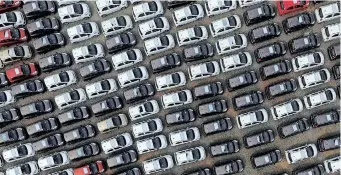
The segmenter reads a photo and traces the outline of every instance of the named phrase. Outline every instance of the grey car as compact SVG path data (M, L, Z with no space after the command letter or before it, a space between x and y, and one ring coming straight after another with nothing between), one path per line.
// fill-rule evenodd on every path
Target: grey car
M20 107L20 112L23 117L31 117L35 116L40 115L51 112L53 109L52 102L49 100L40 100Z
M275 137L273 131L269 129L270 130L267 130L253 134L254 135L244 136L244 143L246 148L249 148L262 145L273 142Z
M39 80L29 80L24 83L14 86L12 86L11 91L12 91L12 95L16 98L25 97L37 94L44 92L45 88L43 82Z
M85 106L81 106L79 107L74 107L73 109L63 113L58 114L57 118L61 124L70 124L70 123L78 121L83 120L90 117L90 115L89 108Z
M83 126L79 126L78 128L64 133L64 140L68 143L84 140L88 138L94 137L96 133L95 128L91 125L87 125Z
M133 46L136 45L136 39L133 33L129 32L127 32L118 35L106 40L106 45L110 54L115 53L122 50Z
M0 125L3 124L5 124L16 121L22 118L21 117L21 116L18 110L19 109L13 108L9 108L11 109L4 110L0 112Z
M97 116L105 114L113 111L119 109L121 109L123 106L122 100L117 96L113 96L115 97L111 97L103 101L101 101L92 105L91 106L92 112Z
M256 75L255 71L249 71L230 78L227 81L227 89L230 91L236 90L241 88L247 86L254 84L258 81L257 75Z
M115 167L126 165L137 161L137 154L135 150L131 150L124 152L120 154L116 155L113 157L107 159L107 163L108 167L112 168Z
M50 34L56 32L58 32L60 29L61 28L59 20L55 18L43 18L36 21L26 25L26 27L31 37L39 37L43 35Z
M40 151L49 150L60 147L61 146L65 144L64 139L63 139L61 134L54 134L56 135L51 135L43 138L39 140L32 143L32 145L33 149L37 152Z
M121 172L120 171L118 175L142 175L142 173L140 169L135 167L136 168L129 169L125 171Z
M310 125L307 118L303 118L296 121L283 125L278 127L278 131L279 135L281 138L285 138L296 135L303 132L308 130L310 129Z
M187 48L183 50L184 58L186 62L194 61L204 59L210 57L212 57L214 55L214 51L212 45L208 43L206 44L202 44Z
M206 103L200 104L198 108L199 114L202 116L207 116L217 114L223 113L227 111L228 107L227 102L224 100L216 100L218 101L214 101Z
M60 46L64 46L66 43L66 41L63 35L64 34L58 33L51 33L53 34L46 35L37 39L32 41L33 46L37 53L41 54L42 53L48 53L46 52L62 47Z
M47 118L49 119L44 119L30 125L26 126L26 130L29 136L33 137L39 135L54 131L55 129L56 131L59 127L59 124L56 118Z
M6 78L6 74L4 73L0 73L0 87L4 87L8 85L9 83L8 79Z
M27 137L26 133L24 128L18 127L19 128L10 129L5 131L1 133L0 134L0 144L6 144L13 143L18 141L25 140Z
M216 175L221 175L234 174L240 172L242 172L244 169L244 164L242 160L238 159L239 160L233 160L222 164L216 165L214 167L214 171Z
M56 53L56 54L46 57L43 58L39 60L39 65L41 69L43 72L47 72L58 69L64 67L70 66L71 64L71 59L69 54L67 53Z
M212 145L211 147L210 145L210 151L212 156L214 157L224 155L230 154L234 153L239 152L240 148L238 140L230 140L222 143Z
M205 123L203 124L204 132L207 134L212 134L227 131L232 129L233 125L233 124L230 118L226 117L228 118L219 119L211 122Z
M141 84L136 87L129 89L125 91L124 92L124 96L126 103L131 103L154 95L155 94L155 90L154 86L149 83L145 83L147 84Z
M167 124L174 125L178 124L182 124L194 121L196 118L196 117L195 113L193 109L186 109L172 113L167 114L166 116L166 120Z
M211 83L195 87L193 91L193 92L195 99L207 98L215 96L222 94L223 94L224 90L221 82L215 82Z
M34 1L24 4L22 8L25 14L25 15L28 19L32 19L49 15L56 12L56 6L54 2L55 1Z
M82 146L75 148L67 152L67 154L70 160L77 160L86 158L97 155L101 152L100 151L98 144L93 142L93 143L86 144Z
M282 159L281 153L280 150L274 150L269 152L253 155L251 157L251 162L254 168L258 168L270 165L275 164L281 161Z
M82 76L84 80L89 80L95 77L102 75L111 70L110 64L107 60L103 59L98 59L90 64L80 68L79 70L81 75L81 78Z
M208 168L202 168L198 169L194 171L192 171L188 173L182 174L183 175L213 175L212 171ZM182 2L180 1L175 1L178 2ZM187 2L186 0L185 2Z
M264 98L262 93L259 91L252 91L250 92L245 94L239 95L233 98L232 101L235 110L239 110L245 108L253 106L260 104L262 104L264 102Z

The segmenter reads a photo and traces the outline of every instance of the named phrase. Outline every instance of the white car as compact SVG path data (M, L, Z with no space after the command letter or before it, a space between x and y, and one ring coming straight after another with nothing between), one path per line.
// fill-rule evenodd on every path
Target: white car
M237 8L237 0L214 0L210 1L205 1L205 8L206 12L209 17L214 15L218 15L233 10Z
M302 89L304 89L316 86L330 81L330 75L331 77L329 70L324 68L325 69L320 69L315 71L309 72L298 77L298 81L301 88Z
M312 93L307 95L303 97L304 102L307 109L311 109L317 107L331 103L335 101L337 97L336 98L336 93L334 89L330 88L327 88L327 89Z
M244 68L251 65L252 63L252 58L250 53L248 52L240 52L240 53L227 56L220 59L220 64L222 72L226 72L235 70L239 69Z
M0 14L0 30L3 30L15 27L23 26L26 25L26 19L23 13L19 11L10 11L12 12L8 12Z
M58 167L69 164L70 162L70 160L66 151L60 151L62 152L57 152L50 155L45 156L38 159L38 165L43 171Z
M86 22L72 27L67 29L67 32L71 43L75 43L83 41L94 37L99 35L100 33L97 23L93 22Z
M336 156L338 157L335 157L328 159L324 161L324 166L327 174L328 173L333 173L340 172L341 168L340 166L341 162L341 158L340 156Z
M10 104L15 102L16 101L13 95L12 94L11 90L7 90L3 91L0 91L0 107L3 107Z
M32 58L33 55L32 52L31 48L27 45L18 45L13 47L0 51L0 68L2 68L6 65L19 61L23 59L27 59Z
M132 131L135 138L138 138L154 134L161 132L163 130L163 126L162 121L158 118L154 118L156 119L151 119L138 123L132 125Z
M199 19L204 17L204 12L203 7L199 4L191 4L191 5L175 10L172 15L173 16L173 20L176 26L181 26L198 20Z
M148 79L149 77L148 71L147 71L146 67L142 66L138 67L136 67L126 71L122 72L117 75L119 84L121 88L123 88L136 84L140 82Z
M238 0L239 2L240 7L246 7L254 5L265 1L266 0Z
M155 82L157 90L158 91L162 91L164 90L173 88L182 86L186 84L186 78L184 73L182 72L174 72L169 74L158 76L155 78Z
M79 88L56 96L55 98L55 102L59 109L61 110L67 108L68 108L75 105L85 101L87 98L86 94L84 90L85 89Z
M237 35L227 37L222 39L219 39L216 43L216 48L219 55L228 53L239 50L243 48L247 47L247 39L245 35L243 34L235 34Z
M111 153L115 151L117 151L130 146L134 143L133 142L131 135L128 133L123 133L121 134L110 138L101 142L101 146L105 154L107 154Z
M98 58L101 58L105 56L105 52L102 44L98 43L94 44L91 44L86 46L82 46L77 48L72 49L72 54L74 59L77 64L95 60Z
M313 68L320 66L324 64L324 55L321 53L323 52L314 52L310 53L294 57L291 61L294 72L296 72Z
M170 25L166 17L158 17L153 19L152 19L143 23L139 24L138 29L140 35L143 40L156 36L170 29Z
M162 103L164 109L173 108L179 106L181 106L192 103L193 100L191 91L189 90L182 90L180 91L174 92L162 95L161 99Z
M124 15L112 18L111 18L102 22L101 24L104 35L107 37L124 32L129 30L133 28L133 24L131 18L127 15ZM96 2L98 2L97 0Z
M11 162L19 160L26 158L31 157L35 155L35 152L31 143L27 143L25 144L24 144L12 147L7 148L3 150L2 155L3 159L7 162Z
M144 42L145 52L147 55L148 56L153 55L155 54L164 52L171 49L175 47L175 42L173 37L171 34L167 34L167 35L162 36L149 39Z
M183 130L174 131L169 133L169 137L171 146L175 146L188 143L199 140L200 138L200 132L198 128L196 127L190 127L192 128L181 129Z
M172 168L174 166L174 162L173 161L172 156L168 155L164 155L156 158L147 160L142 162L142 165L145 172L147 174L157 173L158 172L165 171Z
M128 109L129 114L130 118L132 121L147 117L157 113L160 111L159 106L156 100L152 100L148 101L138 104L134 106L130 106Z
M238 128L240 129L249 127L254 126L259 124L264 123L268 121L268 115L267 111L263 108L261 109L260 109L253 111L237 115L236 117L237 121Z
M132 49L113 55L112 58L113 66L115 70L118 70L129 67L133 65L143 61L143 56L141 51L139 50L141 49Z
M98 9L98 14L101 16L107 15L118 11L122 9L127 7L128 5L128 0L118 0L120 1L114 0L98 0L97 2L96 0L97 11Z
M306 145L297 147L297 148L290 149L285 151L285 154L287 162L290 164L296 163L304 160L310 158L316 157L318 153L318 152L317 148L315 144L308 144Z
M143 154L154 151L166 148L168 146L166 137L163 135L156 135L158 136L148 138L141 140L136 141L136 146L139 154Z
M110 93L117 91L118 89L117 85L115 80L111 78L107 79L106 79L89 84L88 83L85 87L87 95L89 98L90 99L98 97L109 94Z
M220 73L220 67L218 62L216 61L209 61L211 62L206 62L193 65L191 65L188 69L190 80L192 81L209 77L217 75Z
M77 78L75 72L71 70L66 70L68 71L63 71L59 73L48 76L44 78L44 83L48 90L49 91L54 91L71 85L76 83L77 82Z
M190 44L197 43L201 41L206 40L208 37L208 33L206 28L204 27L206 26L196 26L194 27L181 30L178 31L176 36L179 46L189 45Z
M74 22L87 18L91 17L91 13L90 8L86 3L75 3L59 8L58 9L58 14L62 23L67 23Z
M336 19L340 17L341 10L340 9L340 2L336 2L325 5L318 7L320 8L315 9L315 15L318 23L324 22L327 21L334 19Z
M176 164L179 165L183 165L185 164L197 162L205 159L206 157L206 153L204 147L200 146L198 147L192 148L175 152L174 155Z
M332 40L337 39L339 40L341 36L341 23L336 23L338 24L334 24L328 25L322 28L321 29L322 36L325 42L328 41Z
M8 168L6 171L6 175L35 175L39 173L40 171L40 170L36 161L30 161L23 164L17 165L13 167Z
M152 1L146 1L137 5L133 6L133 17L135 21L136 22L151 19L161 15L165 12L164 11L162 4L159 0L154 0Z
M272 116L273 116L274 120L276 120L292 115L296 114L302 111L303 109L303 104L301 100L297 98L298 99L293 99L280 104L274 106L270 108Z
M232 16L225 17L217 20L212 21L209 25L209 28L211 33L213 37L215 37L229 33L238 29L241 28L241 21L240 17L236 15L232 15Z

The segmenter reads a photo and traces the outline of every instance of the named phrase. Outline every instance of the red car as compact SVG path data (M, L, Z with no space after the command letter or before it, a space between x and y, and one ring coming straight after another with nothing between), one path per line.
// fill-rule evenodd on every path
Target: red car
M15 44L24 42L28 40L28 38L27 33L25 28L10 28L12 29L8 29L0 31L0 46L7 46Z
M277 6L279 15L282 15L296 11L306 8L309 6L309 0L280 0L278 1L277 2Z
M37 67L35 63L29 63L27 64L19 65L10 69L6 70L6 76L11 83L12 83L24 80L35 76L38 75L38 71Z
M2 13L16 8L21 6L22 5L22 1L20 0L0 0L0 13Z
M96 161L95 163L91 163L87 165L85 165L81 167L75 168L73 171L74 175L98 175L105 171L104 165L102 161Z

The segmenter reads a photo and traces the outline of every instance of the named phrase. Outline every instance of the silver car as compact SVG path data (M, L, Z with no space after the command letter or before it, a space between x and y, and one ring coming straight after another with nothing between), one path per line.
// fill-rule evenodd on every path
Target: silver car
M146 174L150 174L159 172L164 171L170 169L174 166L174 164L172 156L168 155L165 155L155 158L144 161L142 163L143 168Z
M241 49L247 47L248 43L247 41L247 37L243 34L235 34L237 35L227 37L225 38L219 39L216 43L216 48L219 55L220 55L233 52Z
M98 27L97 23L93 22L87 22L80 24L67 29L67 32L71 43L77 43L82 41L87 40L96 36L100 35L99 27Z
M207 30L205 26L197 26L189 28L185 29L179 30L177 32L176 38L177 36L178 45L181 46L197 43L201 41L205 40L208 38L208 34Z
M59 8L58 9L58 14L60 19L62 23L67 23L74 22L87 18L91 17L91 13L90 8L86 3L75 3Z
M102 44L98 43L94 44L92 44L72 49L72 54L74 59L77 64L95 60L99 58L101 58L105 56L105 51Z
M138 138L154 134L161 132L163 130L163 126L162 121L158 118L154 118L156 119L152 119L148 120L138 123L132 125L133 134L135 138Z
M127 126L128 122L128 120L125 114L118 114L105 120L103 120L97 123L97 127L100 132L104 133L109 131L115 128L119 128L122 127Z
M176 164L179 165L183 165L185 164L197 162L205 159L206 157L206 153L204 147L200 146L198 147L192 148L175 152L174 155Z
M184 73L179 71L180 72L176 72L159 76L158 75L155 79L156 87L157 91L161 91L178 87L182 86L186 84L186 78Z
M217 20L212 21L209 26L212 36L215 37L229 33L238 29L241 28L241 21L240 17L236 15L232 15L232 16L225 17ZM233 1L235 0L231 0Z
M9 11L11 12L7 12L0 14L0 30L3 30L15 27L24 26L26 23L26 19L23 13L19 11Z
M124 88L138 83L149 78L149 75L146 67L142 66L138 67L136 67L126 71L122 72L117 75L119 84L121 88Z
M11 167L6 170L6 175L34 175L39 174L40 170L36 161L31 161L18 165L13 166L15 167Z
M181 90L183 91L179 91L166 94L162 95L161 99L162 103L162 104L165 110L166 109L171 108L184 105L189 104L193 102L193 99L192 94L190 90Z
M39 168L43 170L44 171L55 168L65 165L69 164L70 160L66 151L60 151L62 152L58 152L42 157L41 156L38 160L38 164Z
M160 111L158 103L156 100L150 100L142 103L138 104L134 106L130 106L128 109L129 115L131 120L133 121L139 119L144 118L151 115L158 113Z
M204 12L203 7L199 4L191 4L191 5L174 10L172 15L173 19L174 22L177 27L180 26L196 21L199 19L204 17Z
M144 42L145 52L147 55L148 56L164 52L165 51L169 50L175 47L175 42L173 36L170 34L166 34L168 35L165 35L149 39Z
M87 99L86 94L84 90L85 89L79 88L68 92L55 96L55 102L60 110L71 107L84 101Z
M140 154L142 154L158 150L166 148L168 146L166 137L163 135L156 135L158 136L148 138L141 140L136 141L136 146L139 153Z
M59 89L64 88L71 85L76 83L77 82L77 78L75 72L71 70L66 70L68 71L63 71L59 73L48 76L44 78L44 83L48 90L49 91L54 91Z
M111 18L102 22L101 24L104 35L107 37L120 33L124 32L133 28L133 24L131 18L127 15L124 15L112 18Z
M233 10L237 8L237 0L216 0L212 1L205 1L205 9L208 16L210 17L214 15L218 15Z
M102 18L102 16L110 14L118 11L122 9L127 7L128 5L128 0L122 0L118 1L112 0L98 0L100 1L96 1L97 11L98 9L98 13Z
M138 29L140 35L143 40L149 38L156 36L170 29L170 26L168 21L166 17L158 17L153 19L152 19L143 23L139 24Z
M136 64L143 61L143 56L141 50L137 49L132 49L113 55L112 58L113 66L115 70L119 70Z
M109 94L118 90L118 88L115 80L111 78L109 79L105 79L94 83L88 84L85 86L86 92L89 98L90 99L102 96Z
M165 12L164 11L161 1L157 0L152 0L154 1L146 1L139 4L133 6L133 12L132 14L135 21L136 22L151 19L161 15Z
M133 141L131 135L128 133L122 133L122 134L115 136L101 142L101 146L105 154L107 154L123 149L132 145L133 143Z
M174 131L169 133L170 144L173 146L175 146L188 143L199 140L200 138L200 132L198 128L196 127L190 127L192 128L181 129L183 130Z
M206 62L193 65L191 65L188 69L190 80L192 81L209 77L217 75L220 73L220 69L219 64L217 61L209 61L211 62Z

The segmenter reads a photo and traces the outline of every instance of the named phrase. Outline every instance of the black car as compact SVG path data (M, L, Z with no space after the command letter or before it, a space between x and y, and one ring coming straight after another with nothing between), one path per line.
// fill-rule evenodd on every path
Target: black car
M263 4L248 10L244 12L243 16L244 18L244 20L247 26L250 25L258 23L274 18L276 14L273 5L269 4Z
M56 54L46 57L40 59L39 62L40 69L44 72L47 72L61 68L66 67L71 65L71 58L69 54L67 53L56 53Z
M39 54L44 53L46 53L50 51L61 47L65 45L66 43L64 36L60 33L51 33L53 34L46 35L33 41L33 46L35 49Z
M284 20L283 21L282 23L285 33L289 33L297 31L303 29L307 28L314 25L316 21L315 14L310 12L305 12L294 16L292 16Z
M101 76L102 75L110 71L111 70L110 63L105 59L97 59L97 60L86 66L82 67L79 69L81 76L84 80L89 80L95 77Z
M167 114L166 116L166 120L167 124L171 125L182 124L194 121L196 119L196 115L193 109L185 109L183 110Z
M0 89L1 87L5 87L10 84L9 83L9 82L7 78L5 73L0 73Z
M311 167L298 170L292 172L294 173L291 174L296 175L325 175L326 173L325 174L325 169L323 165L321 164L316 165Z
M226 112L228 110L228 106L226 101L224 100L216 100L218 101L214 101L206 103L200 104L198 107L198 111L201 116L207 116L222 113Z
M248 93L240 95L239 95L233 98L232 101L235 110L238 110L253 106L260 104L262 104L264 100L263 94L259 91L253 91Z
M136 39L133 33L129 32L126 32L113 37L106 40L106 45L110 54L115 53L122 50L133 46L136 45Z
M173 68L181 65L181 62L179 54L175 53L172 53L167 55L150 61L150 63L153 73L157 73L172 69Z
M11 109L3 110L0 112L0 125L7 124L12 122L17 121L21 119L21 115L19 111L17 110L19 109L13 108L9 108Z
M139 100L145 99L145 98L153 96L155 94L155 90L153 86L149 83L145 83L147 84L141 84L136 87L129 89L125 91L124 92L124 96L126 103L131 103L135 102Z
M25 14L25 15L28 19L32 19L36 18L50 15L56 12L57 10L56 6L54 2L55 1L34 1L32 2L31 2L24 4L22 8Z
M338 136L334 136L325 138L321 138L317 140L317 144L320 152L322 152L335 149L339 149L341 145L340 140L340 135L336 135Z
M288 60L282 60L278 62L277 62L267 65L263 66L259 69L261 77L264 80L277 77L281 75L283 75L291 72L292 71L292 67L290 61Z
M293 79L289 79L291 80L284 80L270 85L265 88L265 93L268 99L270 99L287 94L293 92L295 92L297 89L297 84L295 80Z
M221 82L213 82L215 83L211 83L195 87L193 91L193 92L195 99L200 99L204 98L213 97L222 94L224 91Z
M280 150L276 149L278 150L273 150L265 153L257 154L251 156L251 162L254 168L259 168L270 165L275 164L281 161L282 159L281 153Z
M335 44L328 47L328 53L330 60L333 60L340 59L340 53L341 55L340 46L341 48L340 44Z
M225 118L224 118L208 122L203 124L203 129L205 134L210 135L208 134L213 134L223 132L225 132L232 129L233 128L233 124L231 120L231 118L227 117Z
M37 94L42 93L44 92L45 88L43 82L39 80L31 80L24 82L24 83L13 86L12 86L11 90L12 94L15 98L21 98Z
M340 78L340 65L339 64L332 67L332 69L333 75L335 80L341 79Z
M211 145L210 148L210 152L212 156L213 157L225 155L234 153L239 152L240 148L238 140L228 140L230 141L225 141L220 143Z
M333 124L339 123L340 121L340 117L338 111L334 110L332 110L324 112L314 115L311 116L311 121L312 127L316 128L319 127L328 125Z
M214 51L212 45L208 43L204 44L202 44L183 49L184 60L187 62L199 60L204 59L210 57L212 57L214 55Z
M117 96L115 96L96 103L92 105L91 106L92 112L96 115L94 116L99 116L113 111L119 109L121 109L123 106L122 100Z
M75 107L69 111L67 111L63 113L58 114L57 119L58 117L59 122L63 125L64 125L79 121L86 119L90 117L90 112L88 107L84 106L79 106L81 107Z
M26 25L28 31L31 37L38 37L56 32L58 32L61 28L59 20L55 18L43 18L31 23Z
M296 135L300 133L302 133L310 129L310 125L308 121L308 119L304 118L297 120L293 122L291 122L287 124L279 126L278 129L279 136L282 138L285 138Z
M281 32L279 25L276 23L271 23L273 24L269 24L252 29L248 34L249 40L250 40L252 44L262 42L266 40L267 40L280 36Z
M244 143L246 148L249 148L266 144L273 142L275 137L273 131L269 129L252 135L245 136L243 137Z
M230 92L250 85L255 84L258 80L256 73L253 71L249 71L230 78L227 81L227 88Z
M234 160L221 164L214 165L214 171L216 175L222 175L233 174L241 172L244 170L244 164L242 160L238 159L239 160Z
M174 0L168 0L167 2L167 6L169 9L174 8L188 4L194 1L188 1Z
M267 61L281 56L285 55L287 51L286 52L286 47L284 43L285 42L274 42L274 43L267 45L261 47L255 50L254 53L257 63L259 63Z
M306 51L319 47L321 43L320 44L320 39L317 34L309 34L309 35L297 37L297 38L292 39L288 42L288 46L291 53L292 54L293 54Z

